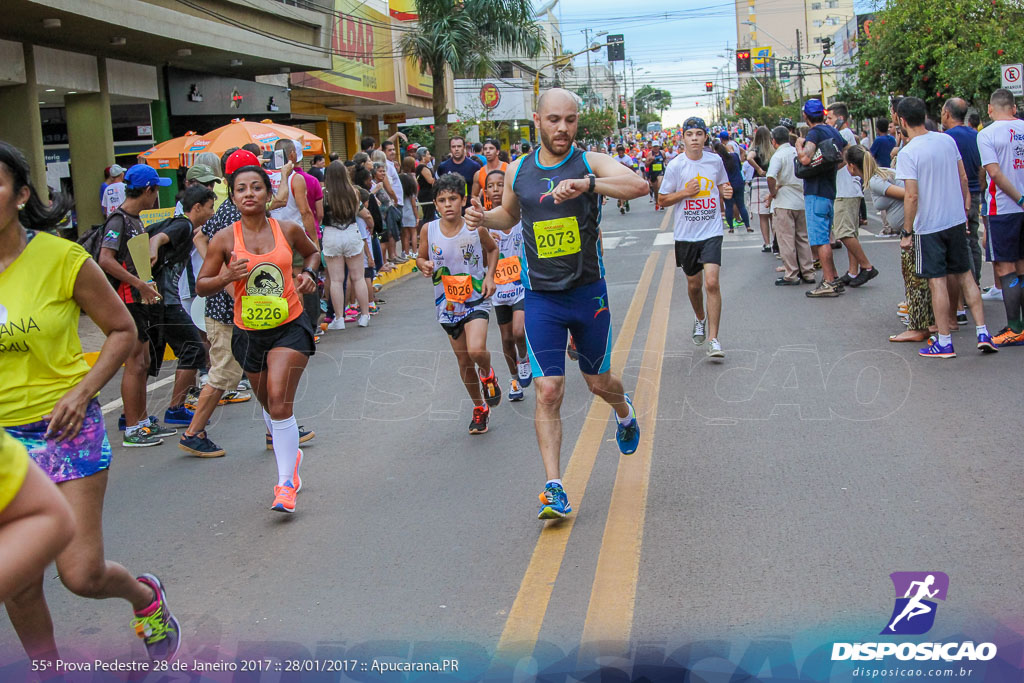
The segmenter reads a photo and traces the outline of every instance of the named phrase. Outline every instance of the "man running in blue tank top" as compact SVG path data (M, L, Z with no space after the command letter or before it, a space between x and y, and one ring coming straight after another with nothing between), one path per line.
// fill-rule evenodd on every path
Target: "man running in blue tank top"
M536 434L547 478L538 519L562 518L572 511L561 481L560 456L562 429L560 408L563 397L567 335L574 337L579 356L579 366L590 390L612 406L618 420L617 441L623 455L636 451L640 435L635 411L619 379L610 373L612 335L599 226L602 196L626 200L639 198L648 192L647 182L606 154L580 151L574 145L578 122L577 98L564 89L551 89L541 96L533 119L542 141L536 152L517 159L509 167L501 206L485 212L476 197L464 214L467 225L504 231L521 221L523 235L521 280L525 288L525 319L527 348L536 388Z

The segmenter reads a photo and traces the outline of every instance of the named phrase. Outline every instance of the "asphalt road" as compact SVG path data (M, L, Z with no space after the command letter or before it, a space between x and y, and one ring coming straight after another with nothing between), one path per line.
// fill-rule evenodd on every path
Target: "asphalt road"
M326 334L305 375L296 414L318 436L307 448L297 513L288 517L269 511L276 471L256 402L220 409L209 432L229 455L209 461L188 457L170 440L153 449L114 449L104 522L107 558L163 578L184 633L183 661L245 658L459 659L461 679L527 677L534 672L617 665L626 654L636 662L689 662L711 680L735 670L795 673L812 650L836 639L874 640L893 608L893 570L943 570L952 580L931 636L1021 639L1024 587L1019 440L1021 348L983 357L974 352L971 328L954 336L960 356L952 361L919 359L914 345L887 342L901 327L894 310L903 295L896 241L864 236L865 249L882 274L866 286L833 300L807 300L801 287L774 287L776 259L760 252L760 235L726 235L722 274L724 362L711 362L690 339L692 316L682 274L672 267L665 217L643 199L624 217L609 202L603 224L617 367L636 398L645 440L636 456L619 457L608 409L593 404L578 373L567 378L563 455L567 490L576 512L570 522L544 525L535 518L544 477L533 433L533 396L494 409L489 434L469 437L470 407L444 333L436 324L428 284L416 274L386 289L384 310L368 327ZM128 627L128 605L74 598L61 586L52 566L45 576L48 598L65 658L143 660L145 652ZM22 680L26 664L9 623L0 625L0 680ZM1003 327L1002 305L987 302L990 330ZM151 393L151 412L164 409L170 386ZM490 348L501 349L496 325L491 325ZM104 404L117 398L116 384L103 391ZM380 679L357 669L342 677ZM108 416L108 429L116 435L116 410ZM504 390L508 375L494 354Z

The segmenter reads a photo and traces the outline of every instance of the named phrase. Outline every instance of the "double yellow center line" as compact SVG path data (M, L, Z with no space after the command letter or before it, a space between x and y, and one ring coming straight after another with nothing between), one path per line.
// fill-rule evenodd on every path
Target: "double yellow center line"
M637 453L620 457L582 637L581 660L585 648L599 642L621 644L622 654L628 646L632 625L659 393L662 362L674 281L674 264L669 253L661 270L637 387L633 395L642 434ZM537 641L575 520L582 510L587 485L608 426L608 406L596 397L592 401L583 427L563 476L563 481L577 511L567 519L547 524L539 537L498 643L495 657L496 661L509 661L532 654ZM612 354L611 373L620 376L630 352L658 263L665 251L658 250L648 256ZM667 210L660 227L664 231L673 213Z

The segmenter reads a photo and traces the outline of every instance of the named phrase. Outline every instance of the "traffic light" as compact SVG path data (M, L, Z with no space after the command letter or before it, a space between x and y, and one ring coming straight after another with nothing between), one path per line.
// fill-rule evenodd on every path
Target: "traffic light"
M713 82L708 81L710 82L705 82L706 93L707 92L712 92L713 90Z
M737 73L750 72L751 70L751 54L749 50L738 50L736 53L736 67Z
M831 38L822 38L821 44L822 48L822 55L829 55L831 52L831 47L832 43Z

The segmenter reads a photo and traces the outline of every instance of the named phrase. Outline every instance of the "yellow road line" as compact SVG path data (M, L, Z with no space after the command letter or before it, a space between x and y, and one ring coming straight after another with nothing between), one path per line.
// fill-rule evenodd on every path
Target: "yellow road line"
M575 515L579 514L588 482L608 425L608 406L595 396L591 402L583 428L563 474L563 482L576 512L564 520L547 523L541 532L498 643L495 658L499 660L506 660L531 654L534 649L574 523ZM652 251L646 262L622 327L612 352L611 372L619 376L629 354L660 253Z
M581 640L580 661L593 661L592 657L598 654L622 654L627 652L632 628L652 457L663 359L675 271L671 254L664 263L653 310L663 314L653 316L647 338L635 396L643 436L636 453L631 457L620 457L597 564L590 601ZM593 651L600 645L603 650L599 653Z

